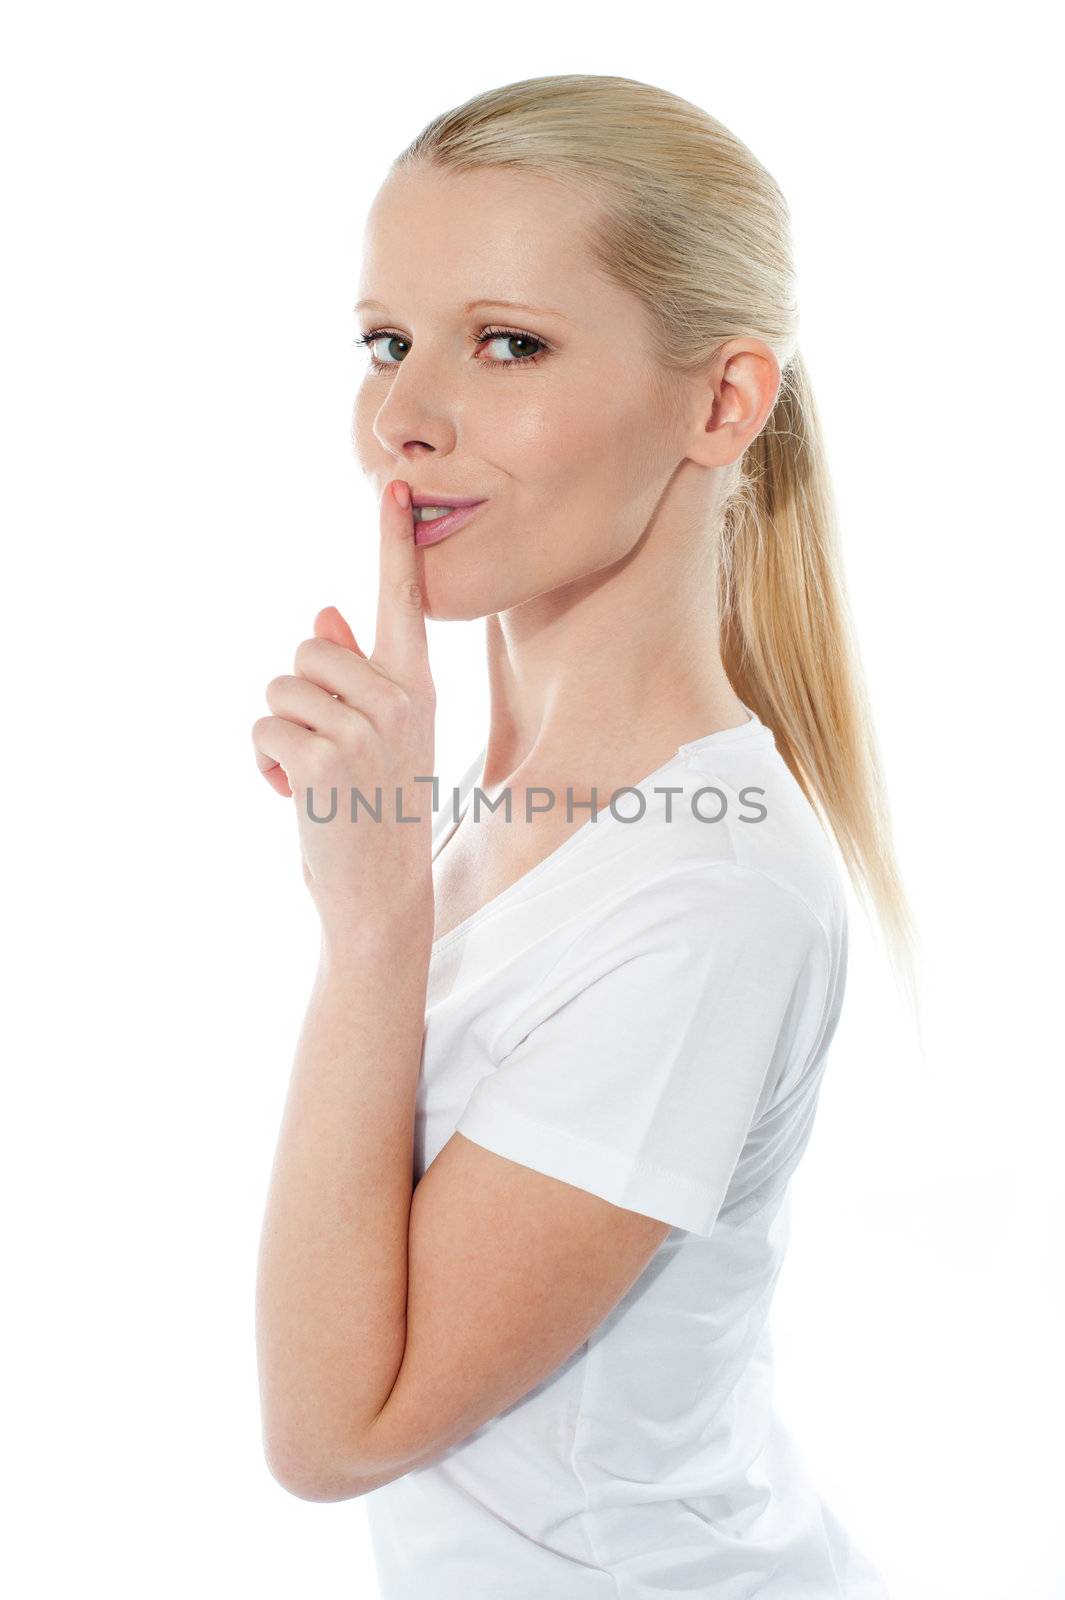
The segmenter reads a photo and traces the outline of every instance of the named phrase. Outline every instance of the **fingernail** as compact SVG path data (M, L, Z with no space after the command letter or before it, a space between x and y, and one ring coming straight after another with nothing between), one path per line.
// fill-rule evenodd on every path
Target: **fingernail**
M411 502L410 490L408 484L402 480L395 480L392 484L392 492L395 500L403 509L409 509Z

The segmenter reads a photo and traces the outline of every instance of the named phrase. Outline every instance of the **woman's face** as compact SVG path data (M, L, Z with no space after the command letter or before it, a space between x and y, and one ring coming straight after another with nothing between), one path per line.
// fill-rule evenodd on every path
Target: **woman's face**
M452 535L417 550L427 613L438 618L467 619L501 612L600 570L622 558L640 538L683 452L675 409L650 354L649 333L641 303L595 271L582 243L588 202L554 180L495 168L454 175L424 166L388 177L368 214L359 292L358 334L384 330L359 357L368 364L356 400L353 428L356 456L379 496L389 479L404 478L417 496L483 498L489 502Z

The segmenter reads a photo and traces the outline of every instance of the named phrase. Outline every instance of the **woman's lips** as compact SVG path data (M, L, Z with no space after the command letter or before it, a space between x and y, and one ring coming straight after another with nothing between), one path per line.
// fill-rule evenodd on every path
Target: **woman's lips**
M486 500L471 506L457 509L442 517L425 522L414 522L414 542L417 547L430 545L440 541L467 523L488 501Z

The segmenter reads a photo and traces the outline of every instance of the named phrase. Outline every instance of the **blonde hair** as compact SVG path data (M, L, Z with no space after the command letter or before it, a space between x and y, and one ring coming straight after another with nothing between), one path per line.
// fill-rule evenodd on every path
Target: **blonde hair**
M846 599L831 482L809 375L797 347L798 319L789 212L778 184L741 141L704 110L658 87L622 77L569 74L522 80L486 91L431 120L391 165L395 171L423 162L460 173L485 166L553 177L578 188L589 199L587 243L598 268L642 302L650 316L654 351L665 372L689 373L705 365L728 338L755 335L774 351L783 373L777 399L765 426L730 472L717 535L722 662L735 693L772 729L778 749L819 817L834 837L864 911L875 909L895 968L916 999L914 924L898 874L878 750Z

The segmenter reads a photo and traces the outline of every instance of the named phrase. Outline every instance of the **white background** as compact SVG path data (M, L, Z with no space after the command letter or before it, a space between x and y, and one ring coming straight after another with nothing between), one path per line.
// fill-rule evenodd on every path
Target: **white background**
M350 454L350 408L364 356L349 346L364 214L389 161L433 114L497 83L557 72L616 73L660 84L704 106L742 137L782 183L796 222L805 352L823 415L845 536L846 571L894 806L899 857L925 938L923 1050L869 924L853 909L850 987L811 1146L793 1186L793 1242L773 1313L780 1405L830 1502L887 1577L894 1600L1050 1600L1065 1588L1060 1512L1062 1189L1051 1168L1060 1142L1060 804L1056 666L1060 635L1060 263L1051 252L1060 164L1052 49L1035 7L742 5L373 7L212 3L25 7L5 31L2 76L4 583L8 1041L2 1162L6 1240L4 1564L19 1600L99 1591L112 1597L375 1596L362 1502L304 1503L274 1483L261 1455L252 1309L258 1229L291 1057L317 960L317 922L301 881L293 815L256 772L249 731L320 607L334 602L369 642L376 609L377 508ZM429 624L440 711L436 770L457 774L483 742L482 624Z

